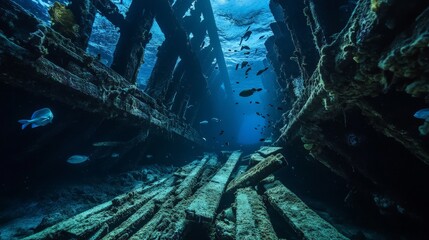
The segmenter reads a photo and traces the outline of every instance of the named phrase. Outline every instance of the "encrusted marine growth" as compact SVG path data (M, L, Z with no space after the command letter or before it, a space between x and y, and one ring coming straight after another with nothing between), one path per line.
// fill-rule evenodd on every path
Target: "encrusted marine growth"
M69 9L64 5L58 2L54 2L54 4L48 11L51 18L52 26L52 28L59 32L66 37L73 39L77 38L79 30L79 26L76 23L75 18L71 10Z

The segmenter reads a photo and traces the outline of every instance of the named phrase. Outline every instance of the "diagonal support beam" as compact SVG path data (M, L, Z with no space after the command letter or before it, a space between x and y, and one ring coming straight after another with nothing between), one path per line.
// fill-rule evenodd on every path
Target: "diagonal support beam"
M166 39L173 38L177 46L178 53L180 57L183 61L185 65L186 72L190 75L193 82L192 86L194 91L200 94L196 94L203 97L207 90L207 83L205 78L202 72L200 63L198 58L195 52L193 51L188 35L181 25L179 21L175 15L171 5L167 0L153 1L153 10L155 14L156 21L164 34Z
M214 15L210 0L202 0L201 7L202 7L202 11L204 18L207 23L207 28L210 39L210 42L213 47L216 54L216 57L221 75L223 79L226 93L228 98L232 99L232 90L228 72L223 52L220 42L219 38L218 31L214 17Z

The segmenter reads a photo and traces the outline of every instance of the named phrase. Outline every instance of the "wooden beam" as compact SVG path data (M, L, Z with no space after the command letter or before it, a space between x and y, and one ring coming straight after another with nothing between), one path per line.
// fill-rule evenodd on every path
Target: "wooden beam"
M270 221L270 218L267 211L264 203L261 196L254 190L250 188L243 188L238 190L235 197L236 201L236 239L250 239L273 240L278 239L276 234Z
M133 0L130 6L125 20L126 24L123 24L121 28L121 33L116 47L114 52L113 61L111 67L114 70L126 79L131 83L135 83L141 65L143 61L145 47L151 38L150 30L154 20L154 14L148 5L147 1L137 0Z
M220 76L223 80L224 85L227 97L232 100L232 90L228 71L219 38L218 29L215 22L213 10L211 5L210 0L201 0L201 6L205 21L206 20L208 33L210 37L210 43L213 47L216 54L216 57L220 72Z
M311 240L346 240L349 239L339 232L329 223L322 218L315 212L312 210L300 199L291 191L278 181L277 181L272 184L266 185L266 189L265 193L269 202L280 215L287 221L300 237L300 239Z
M186 219L202 223L210 224L214 220L216 215L216 211L218 207L223 193L226 185L230 177L232 172L236 165L241 155L241 151L234 151L230 156L228 160L224 165L213 177L208 183L201 188L195 193L194 198L192 202L189 206L186 211Z
M175 15L172 8L170 4L167 0L162 0L153 2L153 10L155 13L155 17L157 22L160 27L166 38L166 39L171 38L175 41L179 55L183 62L184 62L185 70L192 80L192 89L197 95L196 97L204 96L207 92L207 83L205 78L201 70L201 66L198 58L195 52L192 48L191 43L189 40L188 35L181 25L179 21Z
M119 9L116 4L109 0L94 0L94 3L96 7L100 12L100 14L104 16L108 20L116 27L121 28L125 24L125 20L124 16L120 13Z
M5 0L0 3L0 26L4 34L0 34L0 68L4 70L0 76L1 83L20 88L36 94L62 102L74 107L78 107L88 112L103 114L106 118L121 119L127 119L130 125L137 125L143 128L152 127L166 133L172 133L176 136L180 136L191 141L202 144L203 142L197 131L181 121L166 109L158 104L150 97L126 81L120 76L109 68L87 55L82 49L78 48L67 39L50 28L41 24L18 5L9 0ZM31 44L36 40L40 44ZM20 19L28 19L24 22ZM6 17L11 15L16 17Z
M268 157L264 160L260 162L256 165L237 178L233 180L229 183L227 187L226 192L234 191L239 188L250 186L257 184L257 183L282 167L287 165L286 159L284 158L282 154L278 153L277 155L272 155Z

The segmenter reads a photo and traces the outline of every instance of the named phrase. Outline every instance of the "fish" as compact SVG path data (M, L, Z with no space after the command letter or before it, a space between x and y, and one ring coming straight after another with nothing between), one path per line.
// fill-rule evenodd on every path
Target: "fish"
M221 130L219 134L219 135L223 135L224 134L224 130Z
M257 76L262 74L263 73L267 70L268 70L268 67L267 67L263 69L258 71L256 75L257 75Z
M106 142L96 142L92 144L95 147L116 147L125 145L125 142L108 141L104 141Z
M283 110L283 108L281 107L277 107L277 110Z
M218 118L213 117L212 119L211 117L211 121L216 122L216 123L220 121Z
M237 62L235 69L236 71L238 69L239 65Z
M246 50L250 50L250 47L248 46L243 46L242 45L241 50L246 49Z
M43 108L38 110L33 113L30 120L22 119L17 121L21 124L22 124L22 130L26 128L27 126L31 124L31 127L34 128L47 125L47 124L52 123L53 117L54 117L52 111L48 108Z
M243 39L246 41L249 39L252 33L252 31L248 30L247 30L243 36L241 38L239 46L240 44L241 46Z
M245 52L244 55L248 55L252 52L248 51L250 52Z
M255 104L260 104L260 102L256 101L255 100Z
M113 158L117 158L121 155L117 153L116 153L112 153L111 156Z
M265 138L261 138L262 139L258 140L262 142L265 141Z
M248 62L247 61L243 61L241 64L241 68L243 68L248 65Z
M244 90L239 93L239 96L243 97L247 97L251 96L256 92L262 91L262 88L254 88L250 89Z
M206 141L208 140L204 137L201 138L205 141Z
M153 158L153 155L148 154L147 156L146 154L146 158L150 159Z
M203 41L200 47L200 48L204 48L205 44L205 41Z
M422 109L418 111L414 114L414 117L419 119L423 119L428 122L429 122L429 108L426 108Z
M262 39L266 36L264 35L263 35L258 38L261 39Z
M73 164L79 164L87 161L91 159L88 156L84 155L73 155L71 156L67 159L67 161L68 163Z
M246 70L245 74L247 75L248 73L252 68L250 67Z
M199 123L201 125L205 125L209 123L207 120L204 120Z

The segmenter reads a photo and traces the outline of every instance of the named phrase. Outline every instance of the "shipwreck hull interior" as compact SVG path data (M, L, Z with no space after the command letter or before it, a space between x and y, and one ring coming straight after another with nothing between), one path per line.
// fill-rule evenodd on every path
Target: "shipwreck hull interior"
M418 0L401 1L387 0L272 0L243 3L215 0L89 0L49 1L1 0L0 5L0 104L2 111L0 153L0 239L360 239L427 239L429 223L429 2ZM17 121L41 108L50 108L50 122L24 128ZM228 11L228 4L242 4L256 11L241 18ZM48 119L33 114L31 123ZM262 17L266 23L257 25Z

